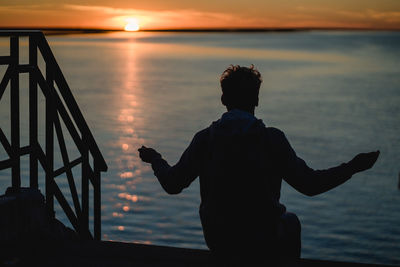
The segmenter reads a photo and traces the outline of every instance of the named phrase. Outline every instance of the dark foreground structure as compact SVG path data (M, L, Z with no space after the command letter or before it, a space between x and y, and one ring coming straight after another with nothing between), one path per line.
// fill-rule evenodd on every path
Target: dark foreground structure
M10 187L4 195L0 195L0 266L69 266L73 267L86 266L220 266L294 266L298 267L307 266L313 267L332 266L353 267L384 266L378 265L312 260L303 259L277 262L265 258L263 263L253 262L250 258L240 262L228 258L221 261L215 259L208 250L191 249L106 241L86 240L76 232L65 226L56 219L46 215L46 209L44 197L39 190L30 188L21 188L17 194Z
M250 258L246 258L241 263L230 257L221 261L214 258L208 250L190 249L108 241L86 240L75 231L65 226L59 221L46 215L46 208L43 195L36 189L21 188L17 194L10 187L5 194L0 196L0 266L69 266L73 267L86 266L286 266L290 267L295 266L325 267L330 266L354 267L383 266L379 265L311 260L304 259L285 261L273 261L267 258L263 258L263 263L255 262Z
M380 265L342 262L315 260L301 259L296 261L280 262L266 260L264 263L242 264L227 261L221 262L215 261L211 256L209 251L203 250L168 247L117 242L103 241L76 241L49 243L42 244L39 246L37 241L20 244L9 244L1 246L0 266L58 266L62 267L99 266L133 266L137 267L146 266L218 266L271 266L294 267L329 267L333 266L346 267L383 267L386 265Z

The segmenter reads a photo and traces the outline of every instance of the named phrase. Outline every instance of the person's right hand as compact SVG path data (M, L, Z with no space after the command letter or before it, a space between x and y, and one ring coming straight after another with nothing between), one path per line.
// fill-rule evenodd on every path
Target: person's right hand
M143 161L147 163L152 163L152 161L156 158L160 158L161 156L155 149L142 146L142 147L138 149L139 153L139 156L142 160Z
M371 168L375 163L380 153L379 149L378 151L366 153L361 153L355 156L349 163L354 172L354 173L363 171Z

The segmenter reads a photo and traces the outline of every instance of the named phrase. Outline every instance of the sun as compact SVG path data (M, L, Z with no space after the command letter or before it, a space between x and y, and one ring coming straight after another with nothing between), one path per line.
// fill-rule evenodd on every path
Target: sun
M130 18L126 19L127 23L124 29L126 30L124 31L138 31L140 28L138 19L134 18Z

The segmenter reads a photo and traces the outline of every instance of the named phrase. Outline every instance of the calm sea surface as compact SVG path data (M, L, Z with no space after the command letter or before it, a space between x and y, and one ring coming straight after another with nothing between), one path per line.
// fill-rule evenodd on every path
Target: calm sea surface
M198 179L179 196L169 196L164 192L154 176L150 167L139 160L137 150L142 144L156 148L173 165L196 133L220 117L224 110L220 102L219 75L229 64L254 65L261 71L264 80L260 94L260 105L255 114L267 124L283 130L299 156L315 169L328 168L350 160L356 153L380 149L381 155L373 169L356 175L345 184L324 194L310 198L302 195L286 184L283 185L281 202L298 215L302 223L302 256L306 258L373 263L400 264L400 192L397 187L400 164L400 33L386 32L299 32L295 33L121 33L98 35L75 35L48 37L48 41L108 164L110 170L102 176L102 239L193 248L206 248L197 211L200 200ZM27 74L21 75L22 145L28 144L27 97ZM9 93L5 93L0 103L0 126L9 135ZM10 181L10 170L0 171L0 191L4 192ZM65 177L61 176L56 180L70 199ZM1 55L8 54L7 40L0 39ZM28 157L23 157L23 175L28 175ZM56 216L69 225L64 213L58 208ZM70 145L70 160L79 154ZM79 168L74 168L78 186L80 191ZM44 109L40 108L40 121L43 125ZM62 157L56 152L56 169ZM40 133L40 143L44 144L43 128ZM7 158L4 150L0 148L1 159ZM26 42L22 42L21 48L26 50ZM23 61L27 53L21 50ZM44 98L40 96L39 101L44 104ZM0 73L4 74L5 68L0 68Z

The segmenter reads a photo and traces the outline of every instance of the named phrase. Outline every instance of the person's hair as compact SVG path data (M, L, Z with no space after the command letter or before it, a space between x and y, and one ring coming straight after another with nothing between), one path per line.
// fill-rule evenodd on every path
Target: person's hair
M222 74L220 80L221 88L223 93L221 99L223 104L229 109L237 108L240 109L246 109L253 108L258 105L258 99L259 89L262 82L261 74L258 70L254 68L254 65L250 65L250 67L242 67L238 65L230 65Z

